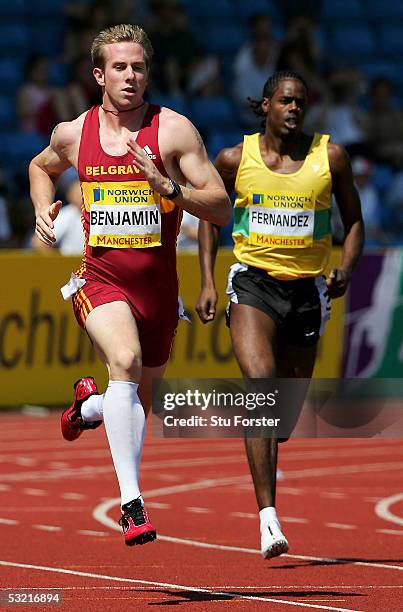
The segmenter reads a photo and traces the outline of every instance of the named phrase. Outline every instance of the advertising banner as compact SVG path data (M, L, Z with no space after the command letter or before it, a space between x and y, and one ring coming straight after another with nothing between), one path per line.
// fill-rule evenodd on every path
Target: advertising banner
M71 401L73 382L83 376L94 375L100 389L104 389L107 381L106 369L99 361L87 336L79 327L74 317L70 301L63 301L60 290L79 265L79 258L61 256L55 252L40 254L8 251L0 254L0 265L2 273L2 286L0 306L0 407L25 404L44 405L63 405ZM205 326L200 322L194 309L200 286L199 264L197 254L179 254L178 259L178 273L180 281L180 291L190 323L180 321L167 373L168 377L239 377L239 370L232 351L229 332L225 322L225 308L227 300L225 292L228 271L235 258L230 250L222 250L217 255L216 274L219 301L215 320ZM332 318L319 345L315 376L339 377L341 371L343 300L335 300L333 304ZM330 265L336 265L340 254L335 252Z

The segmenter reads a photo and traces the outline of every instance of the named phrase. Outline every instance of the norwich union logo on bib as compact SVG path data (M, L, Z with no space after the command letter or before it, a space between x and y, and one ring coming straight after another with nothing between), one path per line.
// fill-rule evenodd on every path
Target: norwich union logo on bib
M110 183L82 183L84 203L86 208L89 212L90 229L88 242L92 246L100 246L116 248L143 248L161 245L161 221L160 198L145 180L136 182Z
M315 201L313 191L296 193L292 192L276 192L261 193L249 192L248 196L249 210L249 243L258 246L285 248L302 248L311 247L313 243Z

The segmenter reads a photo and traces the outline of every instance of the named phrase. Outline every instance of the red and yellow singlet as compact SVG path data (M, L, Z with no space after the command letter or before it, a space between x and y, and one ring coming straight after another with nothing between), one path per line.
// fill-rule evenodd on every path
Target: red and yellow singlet
M129 153L119 156L108 155L101 147L99 127L99 105L88 110L83 126L78 159L78 171L83 196L82 207L82 220L85 238L85 249L82 263L77 273L79 289L73 296L73 307L78 320L82 326L90 311L100 304L122 299L128 303L136 319L140 335L147 347L143 346L143 363L150 366L163 363L149 345L165 345L160 335L169 336L161 355L167 360L178 318L178 284L176 268L176 240L181 218L180 210L173 203L160 197L149 185L144 174L133 163L133 155ZM160 106L149 105L136 141L149 156L163 176L167 176L159 150L158 137ZM149 358L144 359L146 350L149 350Z

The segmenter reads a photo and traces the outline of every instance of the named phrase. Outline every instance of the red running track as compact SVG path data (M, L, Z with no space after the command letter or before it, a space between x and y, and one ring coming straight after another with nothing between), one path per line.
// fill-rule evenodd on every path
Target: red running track
M36 417L18 413L0 414L0 497L0 584L1 610L52 610L52 605L4 605L9 594L60 593L63 602L54 609L71 611L160 610L246 610L269 609L273 611L301 610L402 611L403 591L403 446L399 440L362 439L358 440L293 440L280 447L280 467L285 477L278 483L278 510L291 547L288 554L267 562L260 557L256 507L241 440L167 440L147 438L142 465L142 486L148 509L160 537L157 542L133 548L126 547L116 522L120 515L117 486L103 428L85 433L74 443L63 442L59 433L59 415L52 413Z

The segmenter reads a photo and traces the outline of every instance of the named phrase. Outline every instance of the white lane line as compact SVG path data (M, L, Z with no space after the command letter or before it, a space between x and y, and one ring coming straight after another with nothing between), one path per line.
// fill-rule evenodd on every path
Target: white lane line
M344 493L338 492L324 492L320 494L322 496L321 497L333 499L344 499L348 496Z
M330 610L336 612L361 612L363 611L342 608L289 601L275 598L261 597L249 595L244 595L227 591L219 591L212 589L179 584L142 580L92 573L53 567L32 565L0 560L0 565L9 567L13 567L58 573L119 582L168 588L176 590L182 590L190 592L206 593L214 596L237 598L250 601L262 601L294 606L298 606L323 610Z
M209 488L236 484L242 482L251 476L237 476L214 479L201 479L193 482L159 488L145 491L143 495L148 499L150 497L158 497L163 495L167 495L184 492L204 489Z
M209 514L213 512L213 510L208 508L196 507L185 507L186 511L193 513L200 514Z
M349 449L345 448L339 450L339 453L344 459L356 457L363 458L368 458L372 456L384 456L391 455L395 458L403 453L403 449L398 447L387 447L383 446L380 448L359 448ZM282 461L289 461L302 460L304 461L317 459L321 461L328 458L334 458L336 450L310 450L296 451L290 450L282 456Z
M165 509L169 509L172 507L171 504L149 501L151 502L147 502L147 508Z
M91 530L77 530L77 533L81 535L85 535L101 537L109 536L110 534L107 532L103 532Z
M357 527L356 525L344 524L329 522L330 523L325 523L326 528L327 527L339 529L344 530L350 530L357 529Z
M22 506L0 506L0 511L7 511L14 512L17 514L27 513L31 514L35 512L40 512L42 515L45 509L47 513L49 512L66 513L66 512L73 513L88 512L88 506L78 506L74 505L74 507L60 506L43 506L45 505L37 506L27 505L26 507Z
M158 474L157 477L160 480L168 482L176 482L180 480L181 480L182 476L175 474Z
M12 474L0 474L0 480L4 482L15 482L33 480L49 481L54 480L72 478L84 478L93 477L100 474L111 474L115 472L113 466L84 466L79 468L64 469L52 471L23 472ZM250 475L235 476L218 479L198 480L198 484L193 485L196 489L210 487L212 482L216 482L220 485L241 483L250 479ZM191 485L175 485L181 487L187 487ZM157 491L165 491L165 488L154 490ZM192 488L183 490L194 490ZM205 483L202 487L200 483Z
M50 468L55 469L65 468L69 468L70 466L69 462L65 461L50 461L49 464L48 464Z
M261 555L260 550L240 547L209 543L158 534L158 540L174 543L208 549L220 550ZM303 555L295 555L287 553L281 556L292 559L296 559L332 563L336 565L354 565L387 569L395 569L403 572L403 565L391 565L379 563L375 563L328 558ZM120 531L121 529L117 522L110 518L107 513L111 507L120 505L120 498L114 498L103 502L96 507L93 512L93 517L103 525L113 530Z
M387 569L394 569L403 571L403 566L390 565L379 563L373 563L330 558L318 557L303 555L295 555L286 553L281 556L286 558L323 562L328 563L332 563L336 565L354 565ZM187 540L170 536L166 536L158 534L158 539L164 541L203 548L221 550L227 550L233 552L237 552L255 554L261 555L260 550L231 546L207 543L194 540Z
M325 586L313 585L273 585L211 585L203 587L209 589L234 589L247 590L251 589L256 590L279 589L277 590L298 589L316 590L333 589L403 589L403 585L340 585L334 584ZM46 591L73 590L115 590L130 591L133 587L115 586L100 586L89 585L85 586L68 586L46 587ZM23 587L19 586L18 591L29 590L43 590L43 587ZM136 590L147 590L152 587L147 586L138 586ZM12 587L0 587L0 591L10 591ZM158 589L158 587L153 588Z
M301 477L305 478L329 475L341 475L361 473L382 472L388 473L386 472L393 470L397 470L401 471L403 468L403 462L386 462L382 463L375 463L356 465L347 465L313 468L285 471L285 477L287 478Z
M17 457L19 458L15 458L14 461L17 465L28 466L32 466L37 464L39 462L35 459L26 457Z
M10 485L0 484L0 491L8 491L12 488L11 487Z
M23 488L25 489L21 489L22 493L33 496L43 496L47 495L47 491L46 490L30 488Z
M31 480L51 481L52 480L63 480L69 478L86 478L93 477L100 474L114 473L114 469L113 466L104 466L100 467L90 466L84 466L80 468L63 469L52 471L39 471L0 475L0 480L4 482L15 482Z
M376 532L379 533L403 536L403 531L396 530L390 529L377 529Z
M58 531L62 531L62 529L60 526L56 526L46 525L37 524L35 525L31 525L35 528L45 531L54 532Z
M256 590L279 589L277 590L297 589L313 589L311 590L337 589L403 589L403 585L340 585L334 584L325 586L313 585L273 585L268 585L204 585L208 589L234 589L247 590L251 589ZM97 586L93 585L81 586L58 586L46 587L46 591L73 590L115 590L130 591L133 587L117 586ZM18 591L29 590L43 590L43 587L23 587L19 586ZM142 586L138 585L136 590L148 590L152 587L147 586ZM10 591L12 587L0 587L0 591ZM158 589L158 587L153 588Z
M255 519L256 521L257 517L257 514L241 512L232 512L231 511L230 516L242 518Z
M219 457L215 456L187 458L184 460L183 458L177 459L165 459L163 463L164 469L169 468L185 468L199 466L240 464L244 464L244 458L239 454L232 456L221 456ZM154 468L161 469L161 459L157 461L151 461L147 460L143 461L141 465L143 470L154 469Z
M280 521L283 522L293 523L300 524L308 524L310 520L303 518L280 516ZM258 519L258 514L239 512L232 512L228 515L238 518L244 518L256 520Z
M390 506L398 502L403 500L403 493L396 494L378 501L375 507L375 514L381 518L390 522L403 526L403 517L398 516L394 514L390 511Z
M81 500L86 498L87 496L83 494L71 492L68 492L61 494L61 496L63 499L72 500Z
M277 492L284 494L296 495L300 495L304 493L305 492L301 489L292 487L288 487L281 485L280 484L277 488Z
M19 524L19 521L13 520L12 519L0 518L0 524L11 525L15 525Z

